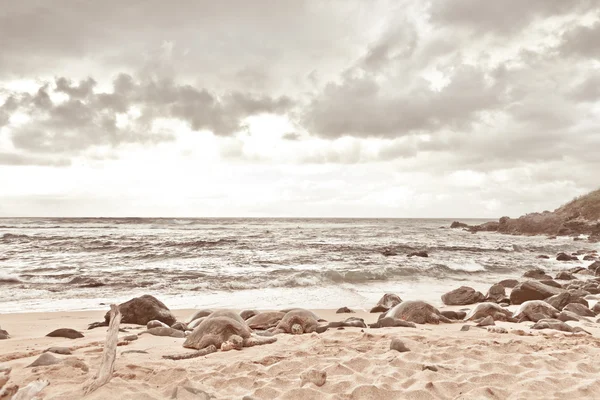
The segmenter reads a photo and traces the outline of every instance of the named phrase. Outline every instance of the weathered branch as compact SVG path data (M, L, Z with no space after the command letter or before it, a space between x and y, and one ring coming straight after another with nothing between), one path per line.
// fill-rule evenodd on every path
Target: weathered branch
M119 325L122 317L117 305L112 304L111 307L111 314L109 328L108 330L100 367L97 373L88 384L84 387L84 394L86 395L96 390L105 384L109 382L112 377L116 355L116 350L118 341Z

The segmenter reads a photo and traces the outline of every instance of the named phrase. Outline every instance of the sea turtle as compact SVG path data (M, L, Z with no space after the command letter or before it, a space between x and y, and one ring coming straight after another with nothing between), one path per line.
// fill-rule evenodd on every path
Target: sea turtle
M227 316L212 316L206 319L198 326L194 330L187 338L183 345L184 347L200 350L213 345L218 349L224 350L229 350L233 348L237 349L276 342L277 339L273 337L260 337L253 335L251 330L243 321L241 322Z
M490 315L495 321L506 321L512 319L512 312L502 307L495 303L489 302L480 303L465 316L465 321L477 321L482 319Z
M303 309L294 309L287 312L281 320L274 331L274 333L282 333L299 334L316 332L319 326L319 318L311 311Z
M260 313L246 320L246 324L252 329L257 330L264 330L276 327L281 320L286 314L282 312L278 311L273 311L271 312L266 312Z
M214 312L212 310L208 310L204 309L203 310L199 310L194 313L187 321L188 324L197 319L205 317L206 317Z
M520 305L518 309L514 313L512 317L520 321L529 320L535 322L544 319L553 319L557 318L560 312L555 308L551 305L541 300L531 300L525 302Z
M591 334L580 327L572 327L564 322L554 319L541 319L534 324L531 328L532 329L540 330L545 329L551 329L570 333L574 333L583 332L589 334Z
M370 310L371 313L386 312L396 305L401 304L402 300L399 296L395 294L387 293L378 301L377 305Z
M225 310L219 310L212 313L205 318L208 319L219 317L224 317L232 319L240 323L245 325L246 323L244 319L236 312L231 310L223 309Z
M436 324L443 322L450 323L451 320L443 316L438 309L423 301L405 301L395 306L386 313L384 318L389 317L421 324L429 323Z
M247 320L259 314L259 312L255 310L244 310L240 312L240 316L245 320Z

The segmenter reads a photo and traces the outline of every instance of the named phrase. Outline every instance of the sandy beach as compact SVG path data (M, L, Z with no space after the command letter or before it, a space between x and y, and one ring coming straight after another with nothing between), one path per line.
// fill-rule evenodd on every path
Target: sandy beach
M583 333L571 334L548 330L534 331L528 328L532 323L495 322L497 326L505 327L509 333L494 333L480 327L461 332L464 323L418 325L414 328L355 328L331 329L321 334L277 335L277 343L211 354L204 357L177 361L163 359L162 355L192 352L181 347L184 339L142 334L139 339L118 347L113 380L85 398L96 399L167 399L338 399L594 399L600 390L600 381L596 378L600 368L595 361L600 355L600 329L587 322L570 323L581 326L593 335ZM12 368L11 383L23 386L37 379L49 379L50 385L40 394L43 399L81 399L83 385L99 367L107 328L85 330L90 322L102 320L104 311L7 314L0 316L1 327L10 331L11 339L0 341L0 363ZM45 349L53 346L70 347L72 355L54 355L62 361L55 365L27 368ZM365 319L367 323L375 322L378 315L362 311L351 314L336 314L334 310L314 310L317 315L329 321L343 320L349 315ZM310 382L301 387L301 375L309 370L326 371L326 383L320 387ZM69 327L81 331L86 337L74 339L44 337L53 329ZM392 338L399 338L411 351L401 352L389 349ZM123 323L121 336L142 332L146 328ZM190 316L194 310L175 310L174 315L181 320ZM464 307L445 307L445 311Z

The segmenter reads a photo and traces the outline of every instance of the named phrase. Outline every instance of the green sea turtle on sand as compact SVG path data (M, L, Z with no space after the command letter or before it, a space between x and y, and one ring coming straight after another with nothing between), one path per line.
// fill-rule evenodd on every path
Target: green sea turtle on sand
M438 309L423 301L405 301L391 308L385 315L384 318L393 318L423 324L429 323L434 324L438 324L441 322L451 323L452 321L446 317L443 316Z

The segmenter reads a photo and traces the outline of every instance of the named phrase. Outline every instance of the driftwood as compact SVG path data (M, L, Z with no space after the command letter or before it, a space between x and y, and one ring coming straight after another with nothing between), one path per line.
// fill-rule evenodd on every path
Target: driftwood
M17 392L19 386L13 385L4 386L8 383L10 378L11 368L9 367L0 367L0 400L7 400L11 399L13 395Z
M109 327L107 334L103 352L102 361L99 369L95 376L84 386L84 394L86 395L96 390L105 384L109 382L112 377L116 355L116 351L118 340L119 326L121 319L121 314L118 308L118 306L113 304L111 307L111 315Z
M30 383L26 386L18 391L12 398L11 400L30 400L32 399L47 386L49 385L49 382L45 380L37 380Z

